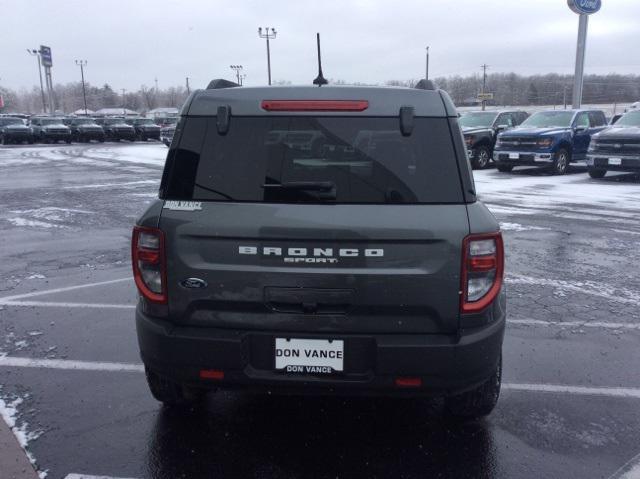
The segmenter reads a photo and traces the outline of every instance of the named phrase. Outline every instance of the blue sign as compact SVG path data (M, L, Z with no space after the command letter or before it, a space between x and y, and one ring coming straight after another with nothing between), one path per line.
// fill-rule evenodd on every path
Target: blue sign
M601 7L601 0L567 0L568 5L571 10L578 14L584 14L589 15L595 13L599 11Z
M52 67L52 63L51 48L50 47L41 45L39 50L41 62L42 66L48 67Z

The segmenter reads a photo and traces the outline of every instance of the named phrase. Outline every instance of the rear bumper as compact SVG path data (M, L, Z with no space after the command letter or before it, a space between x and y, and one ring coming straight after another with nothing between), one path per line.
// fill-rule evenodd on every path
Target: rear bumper
M136 311L136 325L142 360L148 368L178 383L200 387L257 390L286 393L364 395L450 395L476 387L491 376L500 358L505 326L504 303L492 307L492 322L488 325L472 329L460 336L415 334L345 334L291 333L191 327L180 327L168 322L145 315L139 305ZM295 338L344 339L345 357L344 362L345 372L338 375L323 376L292 374L274 370L275 337ZM423 386L402 389L394 384L397 377L420 377ZM224 370L224 380L202 380L199 375L201 369Z
M555 156L553 152L538 152L516 151L495 151L493 155L493 159L496 164L510 165L519 166L517 165L536 166L548 166L552 164ZM518 154L517 158L510 157Z

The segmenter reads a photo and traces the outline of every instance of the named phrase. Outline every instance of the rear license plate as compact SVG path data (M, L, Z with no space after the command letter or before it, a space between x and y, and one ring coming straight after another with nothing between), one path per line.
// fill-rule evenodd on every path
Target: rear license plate
M608 160L608 164L611 165L621 165L622 161L622 159L620 158L609 158Z
M277 370L295 373L312 374L330 374L336 372L342 372L344 369L344 340L328 340L275 338L275 369Z
M509 153L509 159L519 159L520 155L517 153Z

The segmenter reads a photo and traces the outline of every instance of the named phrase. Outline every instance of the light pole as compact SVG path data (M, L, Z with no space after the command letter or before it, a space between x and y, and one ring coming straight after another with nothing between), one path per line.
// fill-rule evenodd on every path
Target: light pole
M241 72L243 68L243 66L241 65L230 65L230 68L235 72L238 86L239 85L241 84Z
M126 119L126 99L125 95L126 89L122 88L121 91L122 91L123 105L123 114Z
M270 54L270 40L276 38L277 33L274 28L266 27L263 34L263 29L260 27L258 30L259 37L266 39L267 53L268 78L268 84L271 85L271 75Z
M75 64L80 67L81 71L82 86L83 92L84 108L85 112L85 116L88 116L86 94L84 75L84 68L87 64L87 60L75 60Z
M425 79L428 80L429 78L429 46L427 46L426 49L426 74Z
M44 91L42 78L42 74L40 58L39 50L31 49L27 49L27 52L31 55L36 57L39 73L39 77L42 100L43 108L43 113L46 113L46 103Z
M187 95L191 94L190 93L189 77L186 77L186 85Z
M242 86L244 83L244 81L247 75L246 74L242 74L240 77L240 85Z

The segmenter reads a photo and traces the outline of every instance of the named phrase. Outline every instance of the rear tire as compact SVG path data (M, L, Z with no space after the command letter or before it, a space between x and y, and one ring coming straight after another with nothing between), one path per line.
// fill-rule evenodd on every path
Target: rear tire
M571 155L567 150L563 148L556 153L552 168L553 174L558 175L565 175L568 169L571 159Z
M202 400L205 395L205 391L186 387L169 380L146 368L145 369L145 374L150 391L154 398L166 406L181 407L190 406L196 404Z
M476 148L476 153L472 165L476 169L483 169L487 167L491 160L491 152L488 146L483 145Z
M500 394L502 371L502 359L500 356L496 369L490 378L484 383L477 388L458 395L452 396L445 399L445 412L449 417L460 420L471 420L480 418L489 415L496 406Z
M589 169L588 173L591 178L595 179L599 179L603 178L606 174L608 170L600 169Z
M501 164L497 165L498 172L510 172L513 170L514 166L510 165L506 165Z

